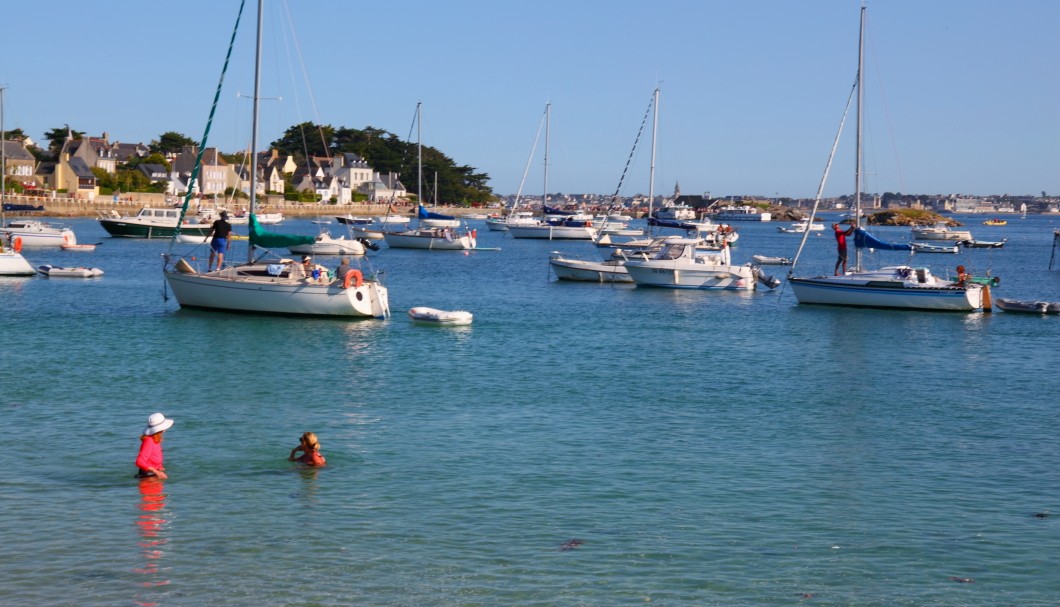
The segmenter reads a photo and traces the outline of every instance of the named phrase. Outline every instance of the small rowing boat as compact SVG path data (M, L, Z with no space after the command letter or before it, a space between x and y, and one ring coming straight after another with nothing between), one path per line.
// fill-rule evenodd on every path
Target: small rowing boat
M465 311L448 311L425 307L415 307L408 310L408 315L414 322L426 324L445 326L458 326L471 325L474 316L469 312Z
M762 265L782 265L786 266L792 263L791 259L783 257L776 257L760 255L752 255L752 260L756 263Z
M90 252L94 251L97 246L102 243L98 243L94 244L66 244L60 245L61 250L65 251L78 252Z
M960 242L961 245L967 248L1002 248L1008 239L1003 239L1000 241L991 241L969 240L965 240Z
M924 243L913 242L909 244L914 253L933 253L956 254L960 252L959 244L947 245L928 244Z
M1018 300L996 299L995 303L997 307L1008 312L1026 313L1047 314L1060 314L1060 302L1053 302L1022 300Z
M38 267L38 272L50 277L65 277L88 278L101 276L104 272L98 268L76 267L60 267L49 265L43 265Z

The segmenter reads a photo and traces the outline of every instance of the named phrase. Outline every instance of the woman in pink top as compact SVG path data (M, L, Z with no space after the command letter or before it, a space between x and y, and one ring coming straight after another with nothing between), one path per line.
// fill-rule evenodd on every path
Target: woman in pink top
M137 477L157 477L161 479L168 479L164 470L162 444L164 432L172 426L175 421L166 418L162 413L154 413L149 417L141 438L141 445L136 461L138 469Z

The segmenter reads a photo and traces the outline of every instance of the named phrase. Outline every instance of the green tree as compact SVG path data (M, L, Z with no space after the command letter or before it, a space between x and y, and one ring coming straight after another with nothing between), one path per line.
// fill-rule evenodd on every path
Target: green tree
M71 135L74 140L79 140L83 138L86 133L71 129L68 124L60 128L53 128L45 133L44 137L49 143L47 150L47 154L49 158L53 159L57 158L67 138Z
M169 131L161 134L157 140L152 140L148 147L152 153L179 153L184 147L195 146L197 142L186 136L177 132Z

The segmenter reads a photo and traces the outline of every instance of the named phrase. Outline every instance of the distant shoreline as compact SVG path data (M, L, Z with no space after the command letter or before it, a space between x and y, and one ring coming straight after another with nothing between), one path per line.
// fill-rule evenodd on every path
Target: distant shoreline
M5 215L14 216L85 217L97 217L102 213L109 213L112 209L123 215L134 215L143 207L173 207L173 203L167 201L163 195L139 193L120 196L117 201L110 197L99 197L91 201L72 198L63 198L20 196L6 196L5 203L12 204L43 206L42 211L8 211ZM265 201L259 201L257 209L260 213L282 211L285 215L294 217L337 216L341 215L366 216L385 216L392 205L398 212L391 214L411 216L415 214L415 205L402 204L309 204L286 201L279 197L270 197ZM504 212L497 208L437 207L438 212L459 216L477 213ZM197 213L199 209L214 208L212 199L196 199L190 204L189 213ZM236 210L245 209L249 201L240 199L227 206L219 200L217 206Z

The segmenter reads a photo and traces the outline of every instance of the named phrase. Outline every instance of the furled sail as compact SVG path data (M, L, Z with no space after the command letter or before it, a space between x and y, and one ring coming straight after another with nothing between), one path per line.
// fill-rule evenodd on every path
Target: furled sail
M456 217L448 215L437 213L431 212L421 205L420 204L418 211L418 217L422 219L451 220L456 219Z
M250 214L249 221L249 241L251 245L268 249L285 248L290 246L314 244L315 237L309 236L285 234L269 232L263 229L257 219L255 214Z
M879 239L859 227L855 232L854 236L855 248L870 248L878 250L886 250L907 251L911 250L911 246L907 243L890 243Z

